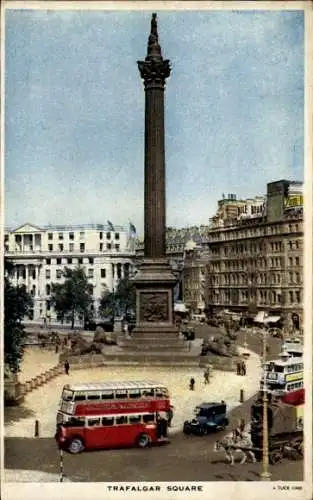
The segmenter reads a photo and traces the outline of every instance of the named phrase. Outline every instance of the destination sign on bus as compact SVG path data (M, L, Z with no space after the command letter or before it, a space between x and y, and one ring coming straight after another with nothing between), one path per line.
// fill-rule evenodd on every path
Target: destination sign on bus
M290 382L300 380L304 379L303 378L303 372L297 372L299 373L294 373L286 375L286 382Z

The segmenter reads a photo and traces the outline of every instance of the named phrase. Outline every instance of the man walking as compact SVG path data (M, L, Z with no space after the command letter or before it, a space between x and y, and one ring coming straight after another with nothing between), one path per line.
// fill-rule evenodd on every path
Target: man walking
M207 368L204 373L204 383L205 385L209 384L209 368Z
M69 371L70 367L68 360L66 360L64 364L64 367L66 375L69 375Z

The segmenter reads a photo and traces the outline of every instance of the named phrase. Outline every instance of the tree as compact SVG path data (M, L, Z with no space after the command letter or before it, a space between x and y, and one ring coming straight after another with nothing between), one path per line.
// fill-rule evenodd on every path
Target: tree
M103 285L103 288L99 302L99 315L103 318L111 318L115 316L115 294L112 292L110 292L106 285Z
M91 316L91 306L93 301L92 296L92 286L89 282L84 269L78 266L77 268L71 269L65 266L63 273L65 280L62 284L53 283L51 287L51 303L60 319L62 320L66 319L71 321L71 327L73 330L75 323L75 319L77 315L82 315L85 320Z
M136 294L135 285L128 278L124 278L119 281L116 291L110 292L106 286L103 291L100 299L99 308L99 312L102 317L115 316L116 314L124 316L130 312L135 310L136 300Z
M10 281L8 276L5 276L4 281L4 361L12 372L16 374L19 370L24 351L23 344L26 334L22 321L25 316L29 316L33 307L33 300L31 296L27 291L25 286L13 286ZM9 268L5 265L7 272Z

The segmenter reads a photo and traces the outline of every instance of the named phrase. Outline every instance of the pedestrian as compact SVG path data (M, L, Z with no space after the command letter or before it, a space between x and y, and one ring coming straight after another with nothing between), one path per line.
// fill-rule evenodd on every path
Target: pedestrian
M167 437L167 421L164 417L164 416L159 413L157 415L157 436L160 441L162 441L166 439Z
M70 367L68 360L66 360L64 364L65 373L68 375L69 375L69 371Z
M173 407L171 404L170 407L168 411L167 412L167 426L170 427L171 427L171 423L173 418Z
M59 346L56 342L55 347L55 353L58 354L59 348Z
M205 385L209 384L209 368L207 368L204 373L204 383Z
M193 377L190 379L189 389L193 391L195 386L195 381Z
M188 351L190 351L191 350L192 344L191 340L189 340L188 343Z

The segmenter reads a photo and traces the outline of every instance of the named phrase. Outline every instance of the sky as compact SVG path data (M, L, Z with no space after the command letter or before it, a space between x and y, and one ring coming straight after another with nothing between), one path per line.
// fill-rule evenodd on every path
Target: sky
M109 220L116 224L134 223L139 234L143 233L144 159L144 90L136 62L145 58L151 15L151 11L78 11L6 10L5 53L5 201L6 225L16 227L27 221L36 225L105 223ZM158 28L163 57L171 60L172 72L166 86L165 107L167 225L177 227L205 224L215 212L217 201L225 193L235 193L240 199L265 194L267 182L280 179L303 180L304 118L304 17L302 11L159 11Z

